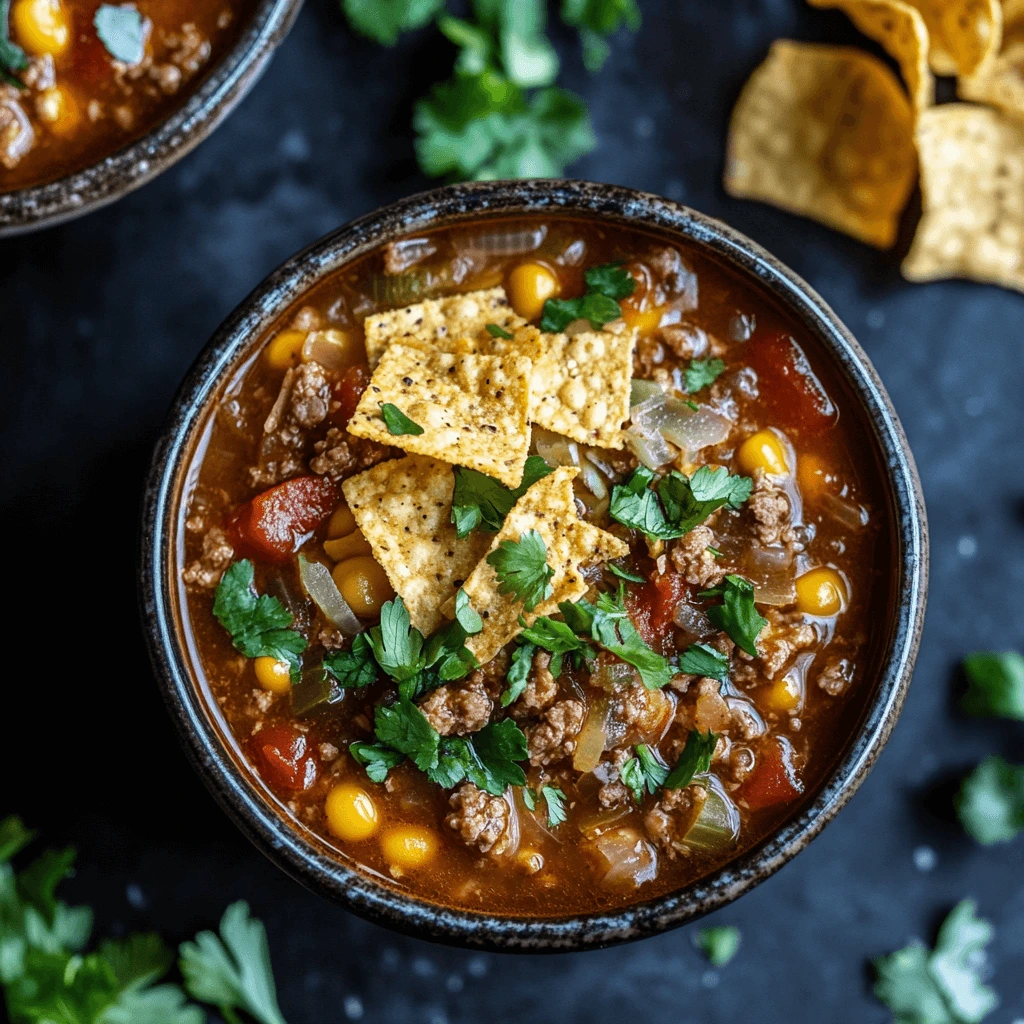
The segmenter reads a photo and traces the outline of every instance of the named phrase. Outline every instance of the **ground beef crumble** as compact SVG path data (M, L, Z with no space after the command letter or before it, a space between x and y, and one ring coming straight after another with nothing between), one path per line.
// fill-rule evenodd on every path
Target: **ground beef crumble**
M212 588L218 585L223 574L230 564L234 554L234 549L225 532L218 527L211 527L203 538L201 556L183 571L182 579L187 584L206 589Z
M681 789L663 790L659 799L645 816L644 821L648 833L670 858L686 851L684 839L699 815L706 798L706 791L701 786L689 786Z
M450 804L453 810L445 819L448 826L456 831L466 844L479 849L481 853L503 854L511 845L510 806L503 798L490 795L471 783L465 783L450 797Z
M317 475L325 475L334 480L341 480L378 463L391 456L394 450L388 446L369 440L359 438L349 437L343 429L332 427L327 430L326 437L314 444L315 455L310 462L310 470Z
M544 711L553 704L559 694L559 686L549 669L551 655L546 651L538 650L533 657L531 671L526 687L516 704L525 711Z
M709 548L715 546L715 536L711 529L703 525L695 528L674 543L671 549L671 558L674 566L684 577L689 584L705 589L717 585L725 577L725 572Z
M526 729L531 766L548 765L572 754L575 750L577 736L584 720L585 706L580 700L568 699L556 703L546 711L541 721Z
M442 736L470 734L479 731L488 723L494 708L493 702L487 694L482 680L474 673L465 682L445 684L431 691L418 706L432 727Z
M754 530L761 543L767 546L782 544L796 549L800 547L792 522L792 512L787 494L760 468L753 472L753 489L746 506L754 522Z

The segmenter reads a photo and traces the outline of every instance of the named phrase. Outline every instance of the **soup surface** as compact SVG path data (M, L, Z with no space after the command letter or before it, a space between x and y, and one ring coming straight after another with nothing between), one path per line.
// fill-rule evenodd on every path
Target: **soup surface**
M99 162L154 127L184 103L209 68L234 41L242 22L253 6L251 0L200 0L194 4L175 0L142 0L128 5L113 5L90 0L0 0L0 193L50 181Z
M420 897L450 906L510 915L545 916L618 907L685 886L764 838L812 794L841 753L869 697L890 614L891 542L874 448L856 407L805 336L760 290L701 254L649 234L588 220L551 218L469 224L396 242L344 267L289 311L221 395L195 454L181 516L176 566L195 665L263 792L300 828L316 833L338 857Z

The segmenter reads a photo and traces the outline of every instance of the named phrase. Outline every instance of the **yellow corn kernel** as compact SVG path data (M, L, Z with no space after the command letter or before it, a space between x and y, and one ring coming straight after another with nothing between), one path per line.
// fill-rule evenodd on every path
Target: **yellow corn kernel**
M848 600L848 594L846 582L837 570L826 566L814 568L796 579L795 584L797 599L797 608L804 614L827 617L836 615L842 611Z
M544 304L548 299L558 296L561 290L560 282L554 271L541 262L527 262L514 267L508 277L507 289L509 300L516 313L528 320L537 320L541 315Z
M285 330L272 339L264 351L264 357L267 363L274 369L283 371L298 366L302 359L302 351L306 338L306 332L294 330Z
M411 869L423 866L436 855L439 844L437 836L429 829L413 825L393 827L383 834L381 841L382 852L390 864L405 869Z
M765 702L769 709L781 713L788 713L798 708L802 700L802 694L799 681L791 676L787 676L773 682L768 689Z
M770 429L765 429L757 432L746 439L735 454L740 470L749 475L756 469L762 469L768 474L774 476L786 476L789 472L788 458L785 444L778 433Z
M347 505L342 504L335 511L328 522L327 533L328 538L334 539L346 536L356 529L356 522L353 514Z
M366 556L372 553L371 547L361 531L356 530L346 536L327 540L323 544L324 550L328 557L337 562L359 556Z
M529 874L535 874L543 868L544 864L544 856L538 851L528 847L518 849L515 857L515 861L518 866Z
M336 785L328 792L324 807L327 826L331 833L340 839L351 842L363 841L371 837L379 828L379 817L376 805L372 797L361 787L352 783L341 783Z
M639 336L644 337L654 333L660 325L665 310L665 306L656 306L639 310L634 310L624 304L623 308L623 318L628 327L637 328Z
M262 688L276 694L285 694L290 692L292 686L289 663L269 656L264 656L254 659L254 669L257 681Z
M36 101L36 110L40 120L46 123L53 132L59 135L70 135L76 130L81 121L81 109L74 95L67 89L60 86L54 86L41 92Z
M828 470L822 459L816 455L801 453L797 460L797 479L802 494L805 499L816 500L829 491L829 485L836 479Z
M64 52L69 43L71 32L68 16L58 0L15 0L9 17L15 40L29 53L36 56L51 55L56 56Z
M366 617L378 616L383 604L394 597L394 592L382 567L370 556L358 556L338 563L333 570L333 578L345 600L356 615Z

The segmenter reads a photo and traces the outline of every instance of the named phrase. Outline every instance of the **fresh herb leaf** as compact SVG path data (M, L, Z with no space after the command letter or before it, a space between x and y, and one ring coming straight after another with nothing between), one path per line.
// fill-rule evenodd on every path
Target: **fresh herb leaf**
M455 619L464 630L467 636L477 634L483 630L483 621L480 615L472 606L469 597L463 589L459 588L456 595L455 604Z
M625 762L620 770L621 781L631 789L637 804L642 801L645 790L653 794L665 783L669 770L655 750L644 743L635 747L636 755Z
M545 34L547 11L546 0L474 0L473 7L478 20L496 41L503 69L513 83L525 89L551 85L557 77L559 66L557 54Z
M684 404L686 404L691 410L695 412L699 411L700 407L697 403L691 400L686 400Z
M693 643L682 654L679 663L679 671L688 674L711 678L720 681L726 680L729 669L729 660L726 655L704 643Z
M641 22L640 10L635 0L563 0L561 15L565 23L579 30L583 47L583 57L585 66L589 72L598 72L604 64L610 51L606 38L623 26L634 32L639 29Z
M384 604L381 612L380 623L364 634L381 669L398 682L410 681L427 666L423 651L424 639L420 631L411 626L410 617L403 600L400 596Z
M397 436L411 435L418 436L424 434L424 429L413 421L392 403L380 403L382 417L390 434Z
M681 535L668 521L656 494L648 485L656 478L654 471L642 465L636 469L625 482L614 486L610 502L609 515L615 520L632 529L637 529L652 539L674 539Z
M697 933L695 941L698 947L705 955L712 965L719 968L724 967L736 954L739 948L741 937L740 930L734 926L702 927Z
M533 790L524 786L522 789L522 795L525 806L531 811L535 810L537 802L537 797Z
M393 705L378 705L375 714L375 734L380 743L409 757L421 771L427 772L437 767L439 757L440 737L419 708L403 696Z
M676 765L668 774L664 782L665 788L670 789L684 788L690 784L695 775L704 774L710 771L711 761L719 737L710 731L705 734L693 728L689 734L683 751Z
M486 558L487 563L493 567L497 578L499 593L513 596L528 611L533 611L539 603L549 598L553 592L551 581L555 572L547 562L547 550L542 535L537 530L528 530L517 540L503 540Z
M584 280L589 292L600 294L617 301L624 299L632 295L636 287L636 280L624 269L622 261L591 267L584 272Z
M512 719L505 719L499 722L492 722L468 739L481 763L482 771L467 770L467 776L480 788L494 795L501 795L509 785L525 786L526 778L520 763L529 757L526 735Z
M521 696L528 684L532 664L532 660L537 648L532 642L520 642L512 654L507 675L507 685L501 695L500 701L502 707L507 707Z
M493 337L508 340L513 340L514 335L497 324L490 323L484 326L488 333Z
M983 716L995 716L1024 721L1024 656L1014 651L1002 652L977 652L964 659L963 665L969 687L963 699L963 707L969 714Z
M141 62L145 54L145 48L149 27L147 22L132 4L117 6L103 3L96 11L93 21L98 37L111 56L116 60L128 65L135 65Z
M606 567L612 574L624 580L641 584L644 584L648 581L643 576L621 567L612 562L608 562Z
M592 638L603 647L637 669L645 686L649 689L657 689L666 685L676 673L668 659L648 646L635 627L624 603L624 584L616 596L603 592L597 600L591 632Z
M373 744L357 740L349 745L349 751L354 760L359 764L364 767L367 775L373 782L382 783L390 770L398 765L405 759L405 755L400 752L382 744Z
M25 70L29 63L28 58L24 50L10 39L9 24L10 0L0 0L0 82L4 81L18 88L24 88L24 84L14 77L14 73Z
M342 0L342 7L350 23L355 30L385 46L393 46L401 33L419 28L430 22L445 7L445 0Z
M690 365L685 372L685 379L686 391L690 394L695 394L704 388L712 385L725 370L725 363L720 359L713 358L709 359L695 359L691 361Z
M620 318L622 314L618 300L629 296L635 288L636 282L622 267L622 263L613 263L589 268L583 276L588 289L583 296L571 299L548 299L544 305L540 327L542 331L553 333L561 332L572 322L579 319L588 320L594 329L600 329L605 324Z
M251 917L248 903L239 900L227 908L220 923L219 935L209 931L200 932L194 941L181 944L179 965L187 991L193 998L224 1010L240 1010L249 1014L262 1024L286 1024L277 1002L276 990L265 929L260 921Z
M724 553L717 548L709 545L707 549L714 557L719 558L724 557Z
M980 763L963 781L956 802L957 813L964 828L978 843L989 845L1010 840L1024 831L1024 765L1014 765L997 756L990 756Z
M983 984L984 948L991 940L994 931L989 923L976 917L974 902L967 900L957 905L942 924L933 951L918 942L874 961L877 979L874 991L877 997L893 1011L894 1024L977 1024L997 1006L998 1000L994 992Z
M0 820L0 865L6 864L23 849L29 845L36 836L35 832L27 828L21 818L16 815L12 815Z
M698 594L701 599L721 597L723 603L707 607L706 612L713 625L726 632L733 641L751 656L757 656L756 640L762 630L768 623L757 611L754 602L754 588L751 582L737 575L728 575L718 586Z
M529 456L526 461L522 480L518 488L509 489L493 478L477 471L463 467L454 467L454 484L451 519L460 538L467 536L472 530L478 528L491 532L499 532L508 513L519 499L532 485L552 472L552 468L540 456Z
M545 616L540 616L529 627L523 618L518 619L522 630L520 640L533 644L546 650L552 654L549 669L556 678L561 674L562 660L565 653L571 653L576 658L592 659L597 655L589 643L576 633L570 624Z
M565 821L567 816L565 805L567 797L561 789L549 785L545 785L540 789L547 808L547 826L553 828Z
M248 659L267 656L289 663L292 680L298 680L301 667L300 657L307 645L305 638L295 631L288 628L294 619L277 598L269 595L257 595L254 584L254 568L251 560L245 559L234 563L225 572L216 591L213 609L214 615L230 635L234 647Z
M479 666L478 660L464 644L467 637L479 633L483 627L482 618L472 606L467 593L460 587L455 598L455 619L436 633L426 642L423 658L425 667L437 673L438 682L448 682L462 678ZM411 691L403 695L411 697L428 688L422 684L416 687L415 693Z
M362 688L370 685L378 679L378 670L369 641L365 634L359 634L354 639L349 649L326 654L323 659L323 666L336 680L341 688Z

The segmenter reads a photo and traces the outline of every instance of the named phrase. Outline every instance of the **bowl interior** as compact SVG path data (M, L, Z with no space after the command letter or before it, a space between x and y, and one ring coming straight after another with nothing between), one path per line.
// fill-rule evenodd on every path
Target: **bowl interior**
M851 796L884 745L902 704L918 642L926 585L926 534L923 507L913 462L892 407L864 353L819 297L803 282L754 244L725 226L676 204L629 190L577 182L515 182L456 186L408 199L342 228L284 264L235 311L203 352L181 390L156 453L145 504L142 575L143 601L156 669L190 755L215 794L246 834L277 864L310 887L375 920L422 936L493 948L554 950L600 946L663 930L721 906L779 868L817 834ZM182 612L176 554L180 544L179 504L195 454L205 444L207 412L225 384L254 356L270 323L305 291L344 264L384 242L413 231L488 217L548 212L597 217L685 241L760 284L769 297L814 336L852 400L862 408L885 485L893 576L887 634L876 646L874 686L832 768L824 783L779 830L751 849L687 888L612 912L564 918L502 918L428 904L338 860L322 840L289 817L279 801L253 775L205 688Z

